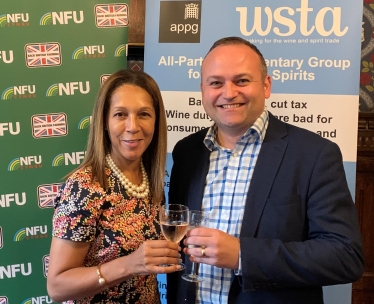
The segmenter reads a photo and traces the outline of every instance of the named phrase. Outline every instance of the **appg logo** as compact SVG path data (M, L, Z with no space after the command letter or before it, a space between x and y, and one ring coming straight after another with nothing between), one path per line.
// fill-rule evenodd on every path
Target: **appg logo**
M95 12L95 16L96 26L99 28L125 27L127 27L129 22L128 13L128 6L125 2L120 4L112 4L96 5L94 10Z
M159 43L200 43L201 9L201 1L160 1L160 14L159 37Z
M72 55L72 59L77 60L75 59L92 58L104 58L105 56L105 46L103 45L94 45L90 46L81 46L74 50Z
M0 15L0 27L20 27L29 26L29 14L27 13L15 13L11 14L6 14Z
M5 89L1 95L1 100L17 99L36 98L36 86L34 85L22 85L20 86L12 86Z
M78 129L82 130L83 129L88 129L90 126L91 121L92 117L93 116L85 116L87 117L83 117L79 122L78 125Z
M41 155L37 156L28 156L16 158L12 159L8 165L8 171L12 171L28 169L42 168L42 159Z

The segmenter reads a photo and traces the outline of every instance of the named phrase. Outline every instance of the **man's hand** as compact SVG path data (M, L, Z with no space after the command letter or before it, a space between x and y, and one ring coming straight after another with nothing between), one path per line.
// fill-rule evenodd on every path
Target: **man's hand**
M190 255L190 260L194 262L207 264L221 268L234 269L238 269L239 263L239 254L240 244L239 239L232 236L219 230L210 228L195 228L188 231L185 238L184 243L186 246L184 253ZM199 247L191 248L187 248L188 245L194 245ZM204 252L206 256L202 256Z

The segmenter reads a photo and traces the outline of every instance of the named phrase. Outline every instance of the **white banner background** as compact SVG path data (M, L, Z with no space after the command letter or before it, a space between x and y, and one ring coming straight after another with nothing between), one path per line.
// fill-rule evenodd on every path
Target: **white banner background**
M362 0L330 0L326 1L290 0L273 1L267 0L235 0L172 1L146 0L145 70L155 78L161 88L167 112L168 122L168 154L167 174L165 180L165 191L168 192L168 178L172 164L170 153L178 140L200 129L211 125L211 121L206 115L201 104L200 83L200 69L203 58L214 41L225 36L239 36L252 42L258 46L268 63L269 72L273 80L272 96L266 102L268 110L282 120L310 130L337 143L341 148L349 186L354 198L356 161L359 77L361 42ZM351 284L324 288L325 304L351 304ZM165 298L165 285L164 276L159 276L162 298ZM185 6L194 3L195 10L186 11Z

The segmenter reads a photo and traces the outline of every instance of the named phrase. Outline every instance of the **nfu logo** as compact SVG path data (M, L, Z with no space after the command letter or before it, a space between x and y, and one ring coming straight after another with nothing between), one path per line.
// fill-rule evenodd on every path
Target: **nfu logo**
M22 228L20 229L14 234L13 241L16 242L33 239L46 238L48 237L47 232L47 225L43 225L45 226L38 226Z
M127 56L128 52L128 45L126 44L122 44L118 46L115 51L114 56L117 57Z
M72 59L92 58L98 58L105 57L105 49L104 45L94 45L90 46L83 46L79 47L75 50L74 51L72 55Z
M57 83L52 85L47 89L46 96L49 97L54 96L75 95L76 90L77 91L82 94L88 94L90 91L90 82L86 80L85 84L82 82L75 82L61 83Z
M20 134L20 122L15 122L14 124L11 122L7 123L0 123L0 136L4 136L4 132L6 131L10 133L12 135L16 135Z
M73 22L77 24L83 23L84 19L84 16L83 11L79 11L79 13L75 11L63 11L61 12L49 12L43 15L40 20L40 25L44 26L47 25L55 25L59 24L64 25L69 24L69 21Z
M26 98L36 98L36 89L35 85L24 85L20 86L12 86L5 89L1 95L1 100L17 99Z
M26 204L26 193L24 192L20 193L16 193L4 194L0 195L0 207L10 207L10 204L13 203L19 206L22 206Z
M76 165L81 163L81 162L84 158L86 152L84 151L80 151L82 152L62 153L58 155L53 159L52 164L53 167L66 165L64 166L72 165Z
M313 8L309 8L308 4L308 0L301 0L300 7L295 10L293 8L283 6L275 9L274 12L269 7L265 7L264 10L266 17L262 16L262 7L255 7L254 12L254 16L249 19L253 20L252 28L248 31L247 27L248 15L248 7L237 7L235 11L239 12L240 20L240 33L245 36L250 36L255 33L261 36L265 36L269 35L271 31L278 36L290 36L294 34L298 27L295 20L299 20L299 27L300 33L304 36L309 36L316 31L320 35L326 37L333 34L339 37L343 36L348 32L348 27L341 28L342 14L341 7L324 7L312 16L309 14L313 12ZM266 29L262 28L262 20L267 20ZM314 18L314 20L310 22L310 17ZM281 25L284 30L282 29L276 25ZM298 12L300 16L296 16ZM313 25L308 28L311 23Z
M160 15L159 38L160 43L200 43L201 10L201 1L160 1Z
M34 304L53 303L53 301L47 295L45 296L41 296L37 297L29 298L23 301L22 304ZM0 303L1 304L1 301Z
M23 264L16 264L4 266L0 266L0 279L9 278L14 278L20 275L17 273L19 273L24 276L28 276L32 274L32 265L31 263L27 263L27 265Z
M42 168L42 159L41 155L37 156L27 156L23 157L15 158L8 164L8 171L12 171L28 169Z
M29 26L29 14L27 13L15 13L11 14L6 14L0 15L0 27L4 27L9 26L7 27L12 27L17 26L15 27L25 26Z
M83 117L79 122L78 125L78 129L82 130L83 129L88 129L90 127L92 116L85 116L87 117Z
M14 59L13 55L13 51L11 50L7 51L4 50L0 51L0 61L1 59L4 63L8 64L12 63Z

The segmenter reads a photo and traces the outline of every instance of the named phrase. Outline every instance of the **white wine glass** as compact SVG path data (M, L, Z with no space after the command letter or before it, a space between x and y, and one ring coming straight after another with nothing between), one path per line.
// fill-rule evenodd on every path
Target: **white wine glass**
M209 212L206 212L198 210L190 210L190 220L188 230L190 230L194 228L207 226L209 221ZM200 282L204 281L204 278L198 275L199 263L192 262L192 266L191 273L187 274L183 274L182 277L185 280L191 282ZM188 245L189 248L199 247L200 246L192 245Z
M162 233L167 240L177 243L184 237L187 231L189 223L189 216L190 216L188 207L180 204L169 204L161 206L160 215L160 224ZM183 263L179 263L180 268L179 270L185 269L185 265ZM162 266L170 266L169 264Z

